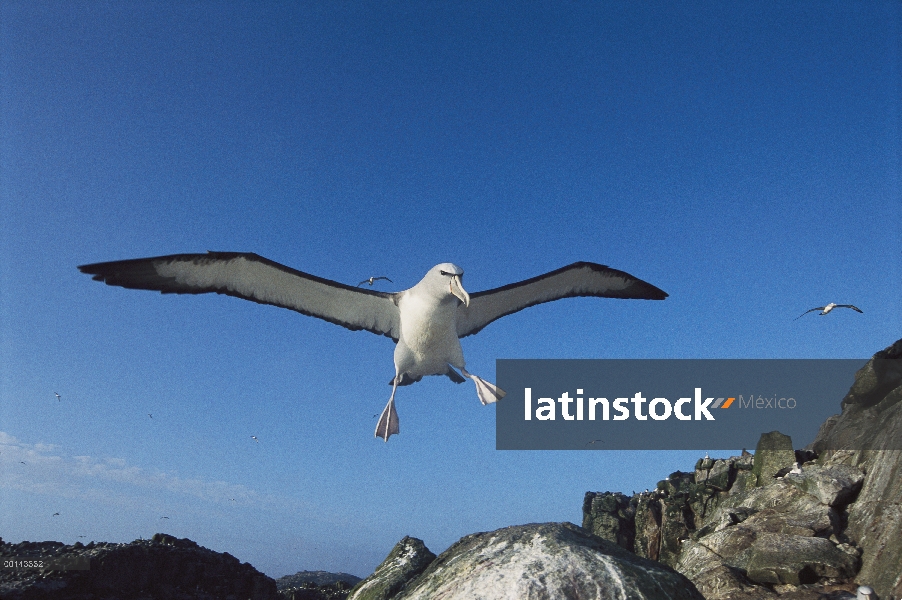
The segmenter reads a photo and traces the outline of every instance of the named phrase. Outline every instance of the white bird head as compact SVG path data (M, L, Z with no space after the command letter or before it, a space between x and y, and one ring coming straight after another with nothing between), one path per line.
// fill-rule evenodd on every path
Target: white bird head
M442 263L429 270L417 287L422 286L439 298L443 298L450 294L456 297L467 306L469 305L470 297L462 285L461 279L463 275L463 269L451 263Z

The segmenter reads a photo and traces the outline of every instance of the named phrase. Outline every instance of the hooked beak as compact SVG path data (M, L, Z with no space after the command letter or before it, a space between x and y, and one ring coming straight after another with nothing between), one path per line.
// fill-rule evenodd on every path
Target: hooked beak
M452 294L458 298L467 306L469 305L470 296L464 289L458 275L452 275L449 286L451 295Z

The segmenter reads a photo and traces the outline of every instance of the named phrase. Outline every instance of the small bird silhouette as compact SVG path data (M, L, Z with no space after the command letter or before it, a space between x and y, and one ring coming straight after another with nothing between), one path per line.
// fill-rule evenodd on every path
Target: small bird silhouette
M256 442L259 443L259 441L257 437L252 435L253 436L249 436Z
M60 400L61 402L61 395L55 392L54 393L57 398L59 402Z
M52 515L53 516L58 516L61 514L57 512Z
M161 519L169 519L169 517L167 516L162 516Z
M585 445L587 446L595 443L598 442L604 443L604 441L600 439L596 439L586 443Z
M834 303L830 303L825 306L821 307L817 307L810 309L795 319L793 320L797 320L806 314L813 311L821 310L821 316L825 315L829 313L835 308L849 308L863 314L862 310L852 305L839 305Z
M370 284L368 285L373 286L374 282L380 280L386 280L393 283L393 281L386 277L378 276L380 277L370 277L370 278L360 282L356 287L360 287L365 284Z
M153 417L151 413L148 413L148 416L152 419Z

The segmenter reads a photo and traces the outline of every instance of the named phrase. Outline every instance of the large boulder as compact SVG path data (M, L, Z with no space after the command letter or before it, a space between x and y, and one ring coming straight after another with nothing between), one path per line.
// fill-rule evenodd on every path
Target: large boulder
M773 478L780 470L793 465L795 461L795 454L790 437L777 431L772 431L761 436L757 445L754 460L753 472L756 477L756 485L761 486L771 482Z
M805 467L800 474L792 473L785 476L784 480L815 497L823 504L835 507L843 506L853 499L860 489L864 479L864 473L859 469L850 465L838 464L825 466L814 465Z
M395 597L404 586L424 571L435 559L436 555L427 549L422 540L407 536L396 544L384 561L379 565L372 575L363 580L358 582L348 595L348 600L387 600Z
M561 599L600 600L609 598L699 600L704 599L688 579L664 565L644 559L571 523L546 523L509 527L491 532L474 534L463 538L438 557L423 574L413 581L397 596L397 600L427 600L437 598L445 600L541 600Z
M855 574L857 567L857 558L823 538L762 531L741 525L714 532L697 542L687 541L677 570L693 579L714 567L727 566L737 585L749 583L760 584L813 584L825 579L845 580Z

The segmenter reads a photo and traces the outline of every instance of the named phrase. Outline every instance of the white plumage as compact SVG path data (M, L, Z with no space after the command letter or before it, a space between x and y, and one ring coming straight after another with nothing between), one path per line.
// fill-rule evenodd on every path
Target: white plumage
M794 320L797 320L806 314L811 312L821 310L819 311L823 311L819 314L822 316L830 313L833 309L838 308L848 308L856 311L863 314L862 310L853 305L841 305L833 303L830 303L825 306L821 307L816 307L808 310Z
M595 263L579 262L534 278L486 291L468 294L462 283L463 270L454 264L444 263L433 267L416 286L398 293L385 293L347 285L301 272L251 253L210 252L206 254L184 254L92 264L78 267L82 272L93 275L93 279L126 288L155 290L165 293L219 293L286 308L355 330L363 329L392 338L397 343L394 355L395 370L392 393L376 427L376 436L385 439L399 431L394 399L398 386L413 383L428 375L445 375L458 384L469 378L474 381L480 401L485 405L503 397L505 393L489 382L467 372L459 338L474 334L496 319L534 305L567 297L582 296L662 300L668 295L656 287L626 273Z

